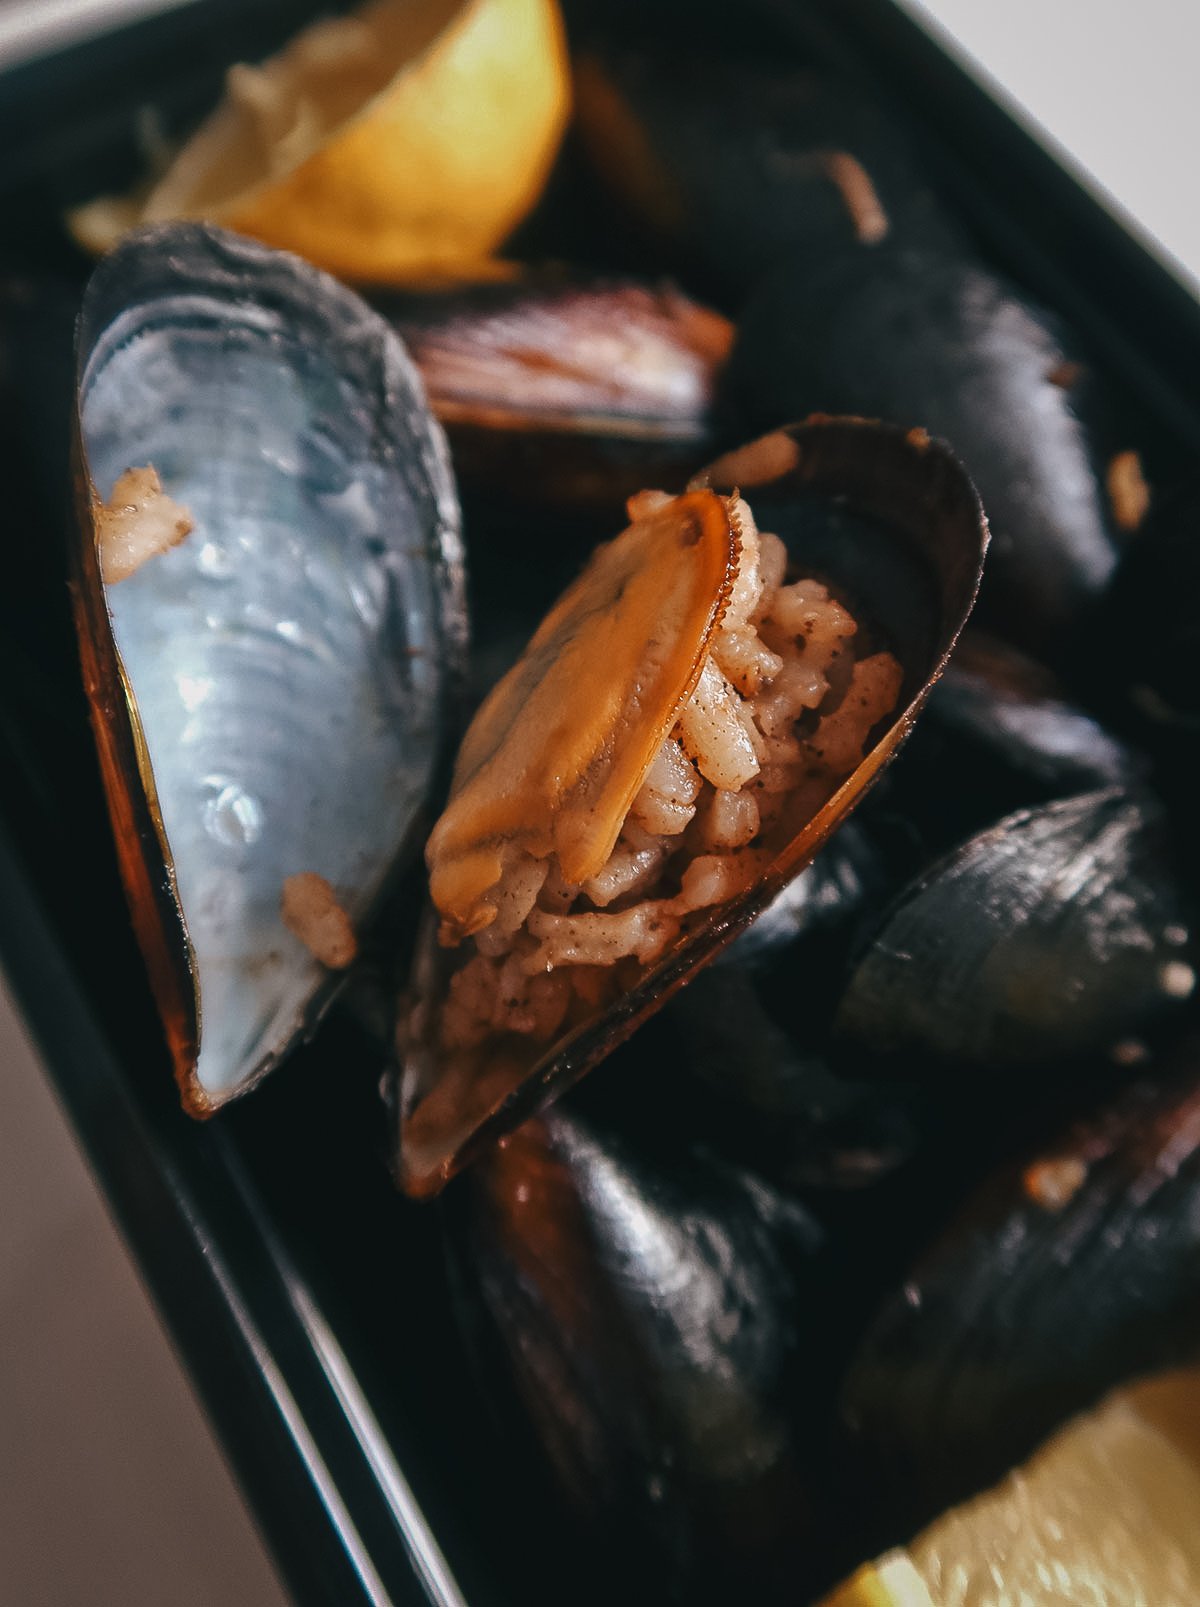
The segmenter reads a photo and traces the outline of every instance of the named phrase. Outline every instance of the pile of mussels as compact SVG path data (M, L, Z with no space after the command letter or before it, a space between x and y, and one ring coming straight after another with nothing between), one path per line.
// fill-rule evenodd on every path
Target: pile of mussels
M673 43L579 48L576 131L562 179L519 243L529 257L580 249L665 265L678 281L530 267L509 282L363 301L297 261L197 224L136 234L97 270L80 325L79 418L84 528L75 586L86 673L126 881L188 1108L204 1116L254 1083L317 1023L353 954L303 946L280 914L280 888L306 875L329 897L316 916L362 937L430 826L460 718L513 661L558 593L643 488L740 487L798 565L830 576L901 659L901 712L816 820L799 826L777 865L561 1043L467 1085L406 1042L392 1088L400 1181L424 1195L465 1167L444 1198L448 1237L470 1337L524 1408L570 1508L611 1549L626 1535L660 1591L689 1601L751 1591L793 1601L1001 1473L1117 1381L1200 1352L1200 1043L1191 1024L1193 881L1180 829L1197 726L1195 487L1156 487L1150 509L1133 442L1109 439L1104 388L1064 324L980 261L895 128L848 83L756 58L687 56ZM128 575L106 567L114 485L134 465L152 466L186 537ZM418 937L404 1019L437 991L436 946ZM612 1050L600 1075L551 1103Z

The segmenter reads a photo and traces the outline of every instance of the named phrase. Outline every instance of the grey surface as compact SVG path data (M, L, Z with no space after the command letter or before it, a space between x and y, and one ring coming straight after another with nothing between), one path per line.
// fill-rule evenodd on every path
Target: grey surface
M1048 146L1065 165L1171 265L1192 290L1200 294L1200 207L1196 202L1194 163L1200 144L1200 98L1194 86L1200 42L1200 5L1188 0L1046 0L900 0L931 27Z
M0 1602L10 1607L282 1607L286 1600L196 1404L77 1151L0 977L0 1067L4 1113L0 1128Z

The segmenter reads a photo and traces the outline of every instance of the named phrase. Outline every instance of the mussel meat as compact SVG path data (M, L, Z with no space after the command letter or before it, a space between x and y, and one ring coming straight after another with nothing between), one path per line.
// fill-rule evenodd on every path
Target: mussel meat
M458 513L444 442L426 407L419 380L396 335L351 292L295 259L204 225L172 225L136 233L95 271L79 324L78 449L81 537L75 552L74 596L84 671L123 875L187 1110L202 1117L253 1084L316 1022L388 879L413 842L436 765L466 636Z
M449 803L426 848L437 923L429 921L402 1030L400 1177L412 1193L430 1193L483 1144L582 1075L765 908L844 819L906 735L970 610L987 534L974 490L948 451L924 437L853 420L812 419L717 462L703 485L675 499L655 492L635 499L631 527L596 554L480 709L461 748ZM751 488L766 533L759 537L748 504L711 486Z

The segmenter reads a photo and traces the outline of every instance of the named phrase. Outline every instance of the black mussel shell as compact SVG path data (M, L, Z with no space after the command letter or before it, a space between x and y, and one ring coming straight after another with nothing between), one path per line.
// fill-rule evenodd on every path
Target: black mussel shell
M933 865L891 905L851 973L833 1025L844 1046L876 1056L893 1056L926 1071L1053 1068L1062 1075L1078 1057L1105 1052L1180 1010L1196 982L1189 962L1192 910L1177 880L1162 807L1146 793L1107 789L1013 813Z
M789 1187L854 1190L873 1185L912 1159L921 1139L918 1109L925 1102L891 1080L881 1084L839 1075L825 1060L811 1037L797 1041L785 1018L803 1013L806 1000L814 1018L819 1018L823 998L797 961L793 978L734 963L716 965L695 987L684 991L666 1008L665 1023L677 1035L678 1061L728 1105L721 1126L722 1150L750 1160L764 1173Z
M659 1035L670 1034L670 1059L704 1087L715 1108L704 1109L705 1132L719 1133L723 1153L736 1154L786 1185L842 1189L870 1185L911 1158L919 1137L908 1098L892 1078L877 1086L839 1076L824 1060L819 1049L844 980L852 940L898 885L886 856L853 821L824 848L814 861L717 960L698 984L675 995L664 1011ZM697 1096L680 1093L695 1110Z
M648 486L680 486L714 453L711 414L716 374L731 348L734 329L724 317L692 300L670 284L619 278L591 279L547 271L506 281L409 294L375 295L374 302L402 336L421 373L431 407L448 432L457 474L468 485L522 504L603 508L609 518L623 500Z
M760 429L815 408L919 424L952 444L978 486L993 535L978 619L1052 663L1070 656L1069 634L1087 603L1102 591L1116 563L1117 547L1100 475L1075 389L1062 383L1070 355L1068 334L1051 315L1029 302L1014 286L958 254L892 249L886 245L797 257L771 275L746 308L725 377L725 396L740 425Z
M728 1601L732 1590L752 1589L792 1599L812 1540L812 1505L807 1486L803 1401L814 1325L801 1290L815 1284L820 1233L804 1209L755 1178L675 1139L652 1144L561 1106L521 1128L469 1173L448 1203L460 1279L475 1280L512 1380L571 1507L600 1544L618 1535L640 1548L639 1577L628 1584L636 1600ZM531 1512L531 1544L548 1514Z
M864 918L893 889L894 877L887 854L860 824L852 821L824 847L805 871L789 884L721 956L716 963L741 968L771 967L781 953L787 952L789 967L797 945L803 943L805 959L823 967L820 976L829 974L827 967L843 961L850 939Z
M1051 672L1006 643L970 629L962 637L944 676L933 690L924 715L900 763L892 767L868 809L877 835L886 819L892 837L906 833L913 854L925 862L1018 809L1093 790L1145 781L1149 761L1070 700Z
M767 270L793 252L805 252L818 261L843 244L862 242L871 248L884 238L912 243L950 243L954 232L925 185L904 137L881 110L844 81L755 55L681 47L677 36L655 48L642 43L584 48L576 62L576 107L583 143L599 173L650 234L668 246L671 263L737 301ZM798 415L784 411L766 422Z
M984 1184L901 1279L866 1331L843 1386L842 1413L852 1450L848 1468L857 1500L873 1485L887 1524L868 1539L873 1546L897 1539L1022 1461L1058 1424L1132 1377L1200 1357L1200 1041L1192 1034L1163 1064Z

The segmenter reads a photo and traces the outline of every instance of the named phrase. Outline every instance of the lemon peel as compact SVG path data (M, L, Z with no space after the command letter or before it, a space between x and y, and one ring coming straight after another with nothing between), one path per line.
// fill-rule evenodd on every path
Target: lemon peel
M69 215L70 230L85 248L100 254L135 225L181 217L206 219L297 254L344 278L389 283L468 273L488 259L534 205L544 186L569 116L569 75L563 26L555 0L376 0L349 17L313 24L262 67L231 67L224 101L187 142L150 191L126 197L102 197Z

